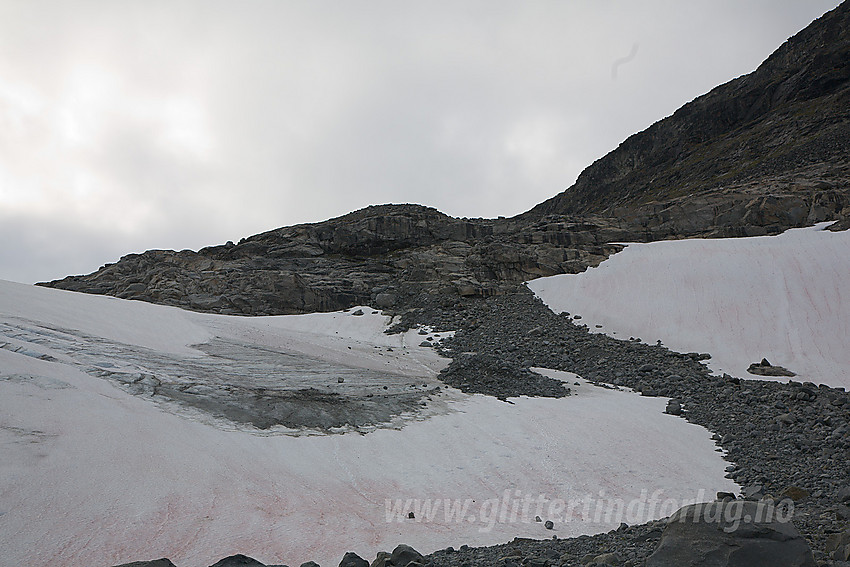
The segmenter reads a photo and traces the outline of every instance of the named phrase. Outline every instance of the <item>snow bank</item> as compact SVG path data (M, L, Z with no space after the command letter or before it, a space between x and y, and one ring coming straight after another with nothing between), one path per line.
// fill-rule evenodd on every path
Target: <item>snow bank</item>
M710 240L700 239L631 244L601 264L580 274L555 276L531 281L528 286L554 310L580 314L590 329L621 338L638 337L650 344L659 339L668 347L679 352L711 352L710 369L752 379L745 369L765 356L772 364L783 366L799 374L797 379L850 388L850 265L850 232L825 232L826 223L812 228L790 230L779 236Z
M516 399L514 404L454 392L451 411L395 429L379 429L366 435L268 436L241 430L225 430L171 412L67 364L0 348L0 546L3 565L108 565L167 556L181 567L204 567L229 554L246 553L266 563L298 564L309 559L334 566L347 550L368 558L403 541L426 553L450 545L482 545L508 541L514 537L563 537L612 529L622 520L640 521L669 514L685 500L737 487L723 476L724 465L707 431L662 412L666 400L601 389L582 383L565 399ZM314 336L329 358L348 356L357 347L364 365L395 355L406 365L404 348L387 352L388 345L416 338L383 335L377 313L248 319L195 314L154 306L0 282L0 322L27 320L87 331L178 351L199 340L223 334L304 345ZM556 521L554 532L533 521L539 497L544 499L540 516ZM428 366L432 349L409 347L408 352L422 352L417 372ZM446 517L446 501L464 506L465 514ZM605 515L609 507L635 516ZM368 349L383 352L368 363ZM573 383L574 376L546 371ZM573 504L570 514L557 506Z

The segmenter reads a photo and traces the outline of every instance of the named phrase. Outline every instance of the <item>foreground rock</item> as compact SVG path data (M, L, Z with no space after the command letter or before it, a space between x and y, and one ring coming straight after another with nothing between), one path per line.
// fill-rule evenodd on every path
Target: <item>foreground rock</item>
M415 567L431 563L423 555L407 544L400 544L390 553L380 551L371 564L372 567ZM247 556L239 554L222 559L209 567L288 567L284 565L267 565ZM355 553L347 552L339 563L339 567L369 567L370 563ZM124 564L114 567L176 567L170 560L166 558L152 561L143 561ZM299 567L320 567L315 562L309 561Z
M809 545L781 508L774 508L772 503L739 500L698 504L684 507L671 516L664 530L659 547L647 560L646 567L815 567L815 562Z

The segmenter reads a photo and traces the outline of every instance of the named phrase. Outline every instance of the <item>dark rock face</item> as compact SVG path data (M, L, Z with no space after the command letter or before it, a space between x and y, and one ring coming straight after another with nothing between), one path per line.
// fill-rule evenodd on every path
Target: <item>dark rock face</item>
M787 518L783 518L783 512L763 502L736 500L729 502L715 502L686 506L670 517L657 549L647 560L646 567L815 567L816 563L808 544L801 534Z
M673 115L628 138L619 147L584 170L573 187L533 208L527 216L590 214L613 216L645 229L660 238L692 230L726 236L769 234L784 226L796 226L850 213L848 186L850 131L850 4L845 2L784 43L756 71L720 86L680 108Z

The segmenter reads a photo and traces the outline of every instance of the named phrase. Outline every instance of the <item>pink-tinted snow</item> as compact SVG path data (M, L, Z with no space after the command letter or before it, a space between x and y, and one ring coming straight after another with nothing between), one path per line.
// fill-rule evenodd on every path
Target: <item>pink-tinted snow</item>
M167 410L60 360L53 362L0 347L0 565L106 565L168 556L180 567L204 567L229 554L244 553L267 563L299 564L307 559L334 566L347 550L368 558L403 541L426 553L447 546L494 544L519 536L544 538L602 531L618 526L619 518L598 522L578 511L571 522L556 524L554 533L535 522L496 522L489 531L483 503L509 493L568 500L589 496L637 502L663 488L655 497L677 503L737 487L723 476L724 464L705 430L662 412L666 401L580 384L574 396L562 399L518 399L512 404L450 390L445 396L448 410L397 428L378 429L367 434L291 436L221 428ZM282 342L306 349L307 333L317 336L329 359L351 356L359 364L386 364L386 347L380 357L370 353L369 340L382 345L395 340L393 368L438 372L432 349L402 348L403 337L380 334L386 321L370 313L359 318L344 314L291 318L246 319L204 315L155 306L0 282L0 322L54 325L155 348L204 356L186 345L217 336L255 337L259 343ZM462 521L446 520L443 509L429 522L422 518L387 521L386 499L475 499ZM673 509L658 506L639 519L669 514ZM570 374L552 374L572 381Z

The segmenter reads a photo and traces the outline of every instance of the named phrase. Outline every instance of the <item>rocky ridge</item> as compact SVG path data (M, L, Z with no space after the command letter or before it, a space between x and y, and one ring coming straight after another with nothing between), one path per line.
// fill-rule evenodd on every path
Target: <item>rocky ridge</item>
M450 296L484 296L505 293L521 282L543 276L579 272L604 260L608 255L622 247L608 243L628 239L629 233L607 223L564 218L553 221L518 222L510 219L456 219L431 208L417 205L377 205L328 221L282 228L246 238L238 243L204 248L197 252L157 250L128 255L88 276L74 276L41 285L88 293L102 294L224 314L271 315L336 310L367 303L383 308L394 306L400 295L435 293Z
M458 219L419 205L375 205L328 221L281 228L234 242L193 251L156 250L129 255L90 274L44 283L51 287L179 306L193 310L229 314L264 315L330 311L365 303L381 308L393 307L400 296L427 293L449 297L490 296L512 292L521 282L543 276L584 271L621 248L614 243L700 236L717 237L766 235L827 220L837 220L836 230L850 225L850 6L847 1L787 41L754 72L720 86L622 143L619 147L587 168L571 188L512 219Z

